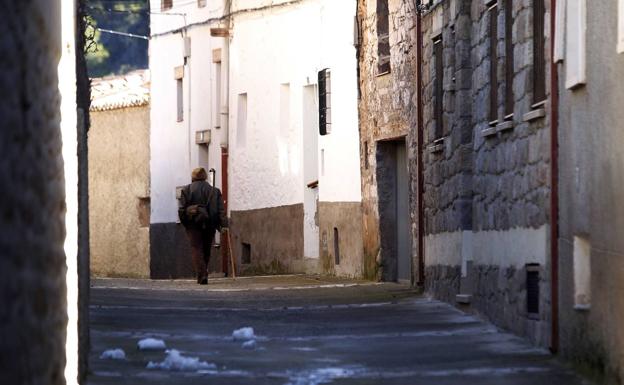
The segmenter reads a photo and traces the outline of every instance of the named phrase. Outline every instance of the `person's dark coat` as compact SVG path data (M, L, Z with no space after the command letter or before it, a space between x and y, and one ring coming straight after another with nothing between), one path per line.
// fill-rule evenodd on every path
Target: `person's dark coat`
M181 195L179 211L179 217L182 224L188 228L201 228L206 227L218 230L228 227L228 221L224 207L222 195L220 190L212 186L204 180L194 180L191 184L184 187ZM211 222L203 224L197 224L188 217L186 209L192 205L205 205Z

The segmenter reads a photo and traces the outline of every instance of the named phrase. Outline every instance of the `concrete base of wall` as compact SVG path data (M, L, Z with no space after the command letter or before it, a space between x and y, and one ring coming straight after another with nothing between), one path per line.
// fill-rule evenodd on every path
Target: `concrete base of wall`
M175 223L150 224L150 279L166 279L195 278L195 272L192 263L190 245L184 228L181 224ZM217 273L221 272L221 251L213 247L210 260L209 267L209 273Z
M282 274L293 273L304 273L305 265L303 255L304 236L303 231L303 223L304 209L302 203L293 205L242 211L232 211L230 222L233 252L236 259L239 272L242 275ZM243 252L243 244L249 245L250 257L249 263L242 264Z
M363 272L362 206L360 202L319 202L319 225L321 242L320 249L321 256L319 268L322 274L334 275L344 277L362 278ZM334 245L334 229L338 230L339 249L340 259L339 264L336 264Z

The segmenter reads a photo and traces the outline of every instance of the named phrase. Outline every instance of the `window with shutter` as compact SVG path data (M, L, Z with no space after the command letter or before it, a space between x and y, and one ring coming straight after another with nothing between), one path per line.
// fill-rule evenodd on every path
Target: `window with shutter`
M318 72L318 81L319 103L319 135L328 135L331 131L331 73L329 69L324 69Z
M490 62L490 96L489 94L490 102L490 115L489 120L492 122L497 121L498 117L498 54L497 50L498 38L498 7L496 3L489 8L489 20Z
M586 0L568 0L566 15L567 23L566 30L565 71L566 77L565 82L566 88L572 89L586 83Z
M533 0L533 60L533 102L538 103L543 102L546 98L545 59L545 40L544 31L545 27L544 23L545 15L545 11L544 0Z
M505 114L506 118L514 114L514 94L513 90L514 68L514 57L513 34L513 25L514 21L512 0L506 0L504 4L505 24Z
M440 139L443 135L443 98L444 90L443 92L444 71L442 38L440 36L433 41L434 47L435 82L434 83L434 107L435 129L434 139Z
M161 10L168 10L172 8L173 4L173 0L161 0Z
M378 56L378 74L382 74L390 72L391 68L390 63L390 53L389 30L389 15L388 0L377 0L377 20Z

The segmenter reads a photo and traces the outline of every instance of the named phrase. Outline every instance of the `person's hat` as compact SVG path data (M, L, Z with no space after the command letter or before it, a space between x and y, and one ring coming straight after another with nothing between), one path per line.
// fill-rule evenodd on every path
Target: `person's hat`
M195 168L192 172L192 181L202 181L207 179L207 174L206 170L202 167L198 167L200 168Z

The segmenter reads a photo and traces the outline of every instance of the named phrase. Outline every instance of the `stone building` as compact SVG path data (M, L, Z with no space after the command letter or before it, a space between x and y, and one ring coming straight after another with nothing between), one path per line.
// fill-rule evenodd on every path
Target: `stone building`
M515 0L473 1L444 0L427 3L422 9L423 123L424 215L425 229L424 251L426 291L437 298L468 303L478 312L498 325L529 338L539 345L550 346L551 341L550 162L550 61L549 0Z
M77 382L89 345L84 328L88 290L78 293L78 285L89 281L78 267L88 265L88 241L85 249L85 234L88 234L88 220L85 221L85 195L79 200L79 191L86 185L84 169L78 167L86 155L86 129L88 112L77 107L89 106L77 95L77 72L80 95L89 94L83 86L87 73L76 56L75 3L56 0L7 3L0 17L2 60L0 61L0 90L3 96L0 104L0 180L3 187L2 199L0 200L0 294L3 308L0 310L0 373L4 384L61 384ZM79 350L83 353L79 364Z
M549 0L497 1L436 0L417 3L387 0L360 0L359 16L362 33L359 55L360 105L360 125L362 158L365 258L371 276L379 275L384 280L408 279L424 285L426 292L437 298L471 304L472 308L502 327L527 336L542 346L550 345L550 263L550 89L549 85L550 33L547 29L550 12Z
M91 273L98 276L150 277L149 236L150 203L149 194L149 127L149 71L141 70L122 76L92 80L91 125L88 136L89 158L89 203L90 231Z
M624 170L624 157L620 145L624 140L624 35L624 1L568 1L558 3L555 59L559 64L559 206L559 290L560 350L564 356L605 372L610 379L624 379L624 334L621 329L624 318L624 238L621 233L624 223L624 207L618 203L624 196L624 187L621 181Z
M398 0L358 0L358 56L360 137L364 256L364 276L370 279L397 280L412 282L416 265L417 232L416 199L411 199L416 196L417 136L413 129L417 124L417 77L418 63L416 53L416 15L414 2Z

